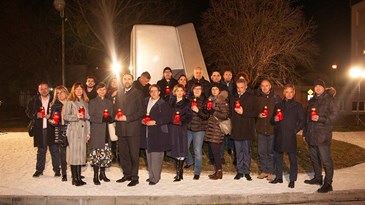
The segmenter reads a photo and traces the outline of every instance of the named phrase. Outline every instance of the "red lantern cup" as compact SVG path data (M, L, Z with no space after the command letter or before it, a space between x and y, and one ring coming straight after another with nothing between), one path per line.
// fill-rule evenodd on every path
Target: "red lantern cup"
M197 108L198 105L197 100L198 99L194 98L191 105L192 107L196 106Z
M170 90L169 86L166 86L165 93L166 91L166 96L169 96L170 94Z
M54 112L53 117L52 117L54 121L55 124L58 124L60 119L60 114L58 112Z
M103 115L104 118L108 118L109 117L109 113L107 109L105 109Z
M117 109L116 118L119 118L123 116L122 109Z
M239 109L241 106L239 101L237 100L235 103L235 108Z
M278 121L284 120L283 119L283 115L281 109L277 109L276 115L278 119Z
M150 115L151 114L147 113L144 118L144 121L146 124L151 120Z
M268 107L266 106L264 106L263 113L264 116L267 117L268 117Z
M207 105L207 109L210 110L212 109L213 104L211 99L208 99Z
M85 117L85 109L82 105L81 107L79 107L78 111L81 115L82 114L81 120L82 118L84 121Z
M312 108L311 111L311 120L313 120L313 118L316 114L317 116L317 113L316 108Z
M43 106L41 107L40 107L39 111L41 114L43 119L45 116L45 110Z
M174 122L176 123L180 123L181 118L180 117L180 113L178 112L176 112L174 116Z

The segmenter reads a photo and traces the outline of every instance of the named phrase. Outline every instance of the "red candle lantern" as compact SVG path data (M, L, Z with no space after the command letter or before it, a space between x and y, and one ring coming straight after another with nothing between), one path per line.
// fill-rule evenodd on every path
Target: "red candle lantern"
M276 115L278 119L278 121L284 120L283 119L283 115L281 109L277 109Z
M207 105L207 109L210 110L212 109L213 104L211 99L208 99Z
M45 115L45 110L43 106L41 108L40 106L39 112L41 113L42 117L42 119Z
M268 107L266 106L264 106L263 113L263 114L266 118L268 115Z
M58 112L54 112L53 117L52 117L54 121L55 124L58 124L59 123L60 115Z
M81 107L79 107L78 111L81 115L82 113L82 115L81 119L85 119L85 109L82 105Z
M316 108L312 108L311 111L311 118L313 121L313 118L316 114L317 116L317 113Z
M192 107L196 106L197 107L198 106L197 99L195 97L192 102L192 106L191 104Z
M166 96L169 96L170 94L170 90L169 86L166 86L165 93L166 91Z
M180 117L180 113L178 112L176 112L174 116L174 122L176 123L180 123L181 118Z
M239 109L241 106L239 101L237 100L235 103L235 108Z
M105 109L103 115L104 118L108 118L109 117L109 113L107 109Z
M151 114L147 113L144 118L144 121L146 124L151 120L150 115Z
M117 109L116 117L119 118L123 116L122 109Z

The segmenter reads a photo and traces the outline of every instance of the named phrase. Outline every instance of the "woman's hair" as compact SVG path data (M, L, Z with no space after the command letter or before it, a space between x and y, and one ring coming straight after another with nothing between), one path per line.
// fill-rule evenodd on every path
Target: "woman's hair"
M58 97L58 93L63 92L66 94L66 98L67 98L69 94L68 90L65 86L61 85L60 85L56 87L55 90L53 99L51 103L50 104L51 108L58 99L59 101Z
M103 82L101 82L97 84L96 89L97 90L101 88L107 87L105 83Z
M71 101L76 102L74 101L79 100L76 95L75 93L75 89L81 87L83 91L82 96L83 97L81 97L83 101L88 102L89 102L89 100L86 94L85 89L82 83L81 82L77 82L75 83L74 83L71 89L70 94L68 98Z
M108 97L110 94L110 97L112 93L117 90L118 84L118 82L115 83L117 83L116 87L112 87L112 85L111 85L113 80L116 80L117 82L117 78L113 77L108 81L107 87L106 85L107 89L107 93L106 93Z
M178 78L178 82L180 79L180 78L185 77L185 78L187 82L187 78L185 74L181 74Z
M182 85L182 84L178 84L174 86L173 91L174 96L176 92L180 87L185 93L186 91L185 86Z

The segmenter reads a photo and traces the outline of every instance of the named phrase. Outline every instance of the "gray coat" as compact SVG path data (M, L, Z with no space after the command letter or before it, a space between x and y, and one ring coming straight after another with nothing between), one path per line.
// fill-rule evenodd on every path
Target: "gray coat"
M88 104L83 101L77 101L73 102L68 100L65 106L65 111L63 119L68 122L68 125L66 133L69 144L69 149L68 160L69 164L74 165L82 165L86 164L86 138L89 133L90 135L90 122L87 120L89 119ZM85 108L85 120L80 120L77 116L78 110L81 105Z
M98 96L90 101L89 105L90 125L91 123L90 135L90 139L89 144L91 149L103 149L105 146L106 142L110 144L110 139L106 132L108 123L104 122L103 121L103 114L105 109L107 109L109 113L109 115L113 117L114 118L113 110L113 105L111 100L106 98L102 99Z

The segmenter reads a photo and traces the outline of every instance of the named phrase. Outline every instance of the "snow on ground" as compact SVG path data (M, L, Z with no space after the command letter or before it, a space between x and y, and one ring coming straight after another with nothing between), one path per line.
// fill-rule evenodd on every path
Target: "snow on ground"
M162 179L156 186L150 186L146 181L148 174L146 170L140 170L140 184L134 187L128 187L126 182L121 184L114 182L121 177L121 169L114 167L110 168L107 172L107 177L111 179L111 182L101 182L101 185L97 186L92 183L93 172L90 166L85 167L83 173L87 185L79 187L71 186L70 170L68 170L68 182L61 182L60 178L54 177L49 153L47 154L45 174L37 178L31 177L35 170L36 154L36 148L33 147L33 139L28 136L27 133L14 132L0 135L0 195L29 195L52 196L86 196L90 195L97 196L165 196L177 195L194 196L221 194L225 194L229 195L238 194L260 194L292 192L314 193L320 186L305 185L303 181L312 177L307 174L299 174L295 189L291 189L287 187L288 183L288 175L285 175L285 179L283 184L269 184L267 180L258 180L255 173L252 181L240 180L233 180L234 175L230 174L224 174L222 180L213 181L208 179L208 172L202 172L200 180L197 181L192 179L192 175L184 175L184 180L180 182L173 182L173 174L167 173L162 173ZM335 176L333 185L335 190L365 189L365 179L362 174L365 173L365 164L356 165L356 166L335 171ZM357 132L355 133L336 133L334 138L340 140L356 144L365 148L365 132Z

